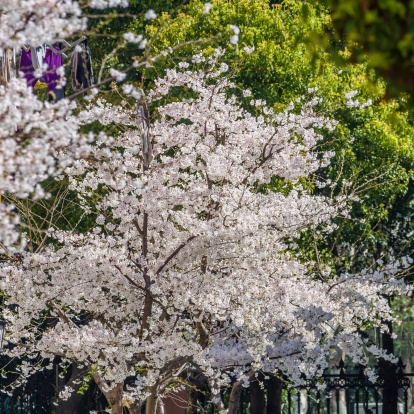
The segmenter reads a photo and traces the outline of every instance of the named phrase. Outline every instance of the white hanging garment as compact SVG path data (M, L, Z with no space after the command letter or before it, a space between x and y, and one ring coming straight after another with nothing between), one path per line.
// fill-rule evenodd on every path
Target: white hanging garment
M6 49L0 56L0 85L6 86L11 79L16 77L16 50Z
M42 46L35 47L31 47L31 52L32 64L35 70L41 68L42 68L44 57L45 59L46 53L46 45L42 45Z

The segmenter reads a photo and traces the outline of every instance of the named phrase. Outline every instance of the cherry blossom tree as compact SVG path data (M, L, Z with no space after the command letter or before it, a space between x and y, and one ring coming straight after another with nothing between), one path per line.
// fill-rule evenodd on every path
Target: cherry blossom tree
M90 144L94 135L88 136L80 133L78 123L72 112L76 105L66 99L56 104L45 103L39 100L27 86L25 79L12 79L9 83L7 88L0 86L0 116L2 123L0 130L0 195L10 194L24 199L30 195L36 198L44 197L44 191L40 183L50 176L60 172L74 160L89 154ZM24 247L24 240L20 239L19 234L15 227L19 220L12 204L0 203L0 217L2 224L0 232L0 239L3 254L7 250L11 252L17 248Z
M42 103L27 86L24 79L12 79L6 87L0 86L0 117L1 121L0 136L0 166L1 170L0 197L8 194L22 198L32 195L39 198L44 195L40 183L66 166L75 158L86 155L88 138L83 137L79 132L76 120L72 116L72 121L68 122L75 105L67 101L54 105ZM35 47L46 43L50 44L64 39L86 28L86 18L82 16L81 3L70 0L50 0L44 1L22 0L5 0L0 3L0 55L8 49L19 50L26 45ZM20 221L12 204L7 204L0 202L0 220L2 224L0 232L1 251L17 251L24 247L24 239L20 239L20 233L16 226ZM99 4L95 1L95 6L106 7L104 0ZM122 5L127 5L126 1L121 1Z
M73 113L76 109L74 98L83 94L88 101L100 92L97 87L124 79L127 72L160 59L162 55L150 56L148 41L142 34L128 32L120 35L121 40L115 51L129 43L135 45L139 51L146 49L144 53L121 72L112 68L108 71L110 75L102 80L102 67L100 71L97 84L74 94L65 101L57 105L45 104L39 101L31 89L26 87L24 80L13 79L6 87L0 86L0 114L2 122L0 152L0 160L2 175L0 182L0 197L7 194L21 198L44 196L40 183L47 178L58 174L75 159L88 155L88 144L97 139L91 134L85 136L80 134L77 119ZM23 47L36 47L43 44L51 44L83 33L87 27L87 18L84 13L84 9L101 9L121 7L128 7L128 0L86 0L82 1L64 0L5 0L0 3L0 54L9 49L14 49L14 55ZM4 202L4 197L0 204L0 253L21 251L25 242L20 233L25 230L12 204ZM141 16L148 20L156 19L157 15L153 10L149 10ZM196 39L173 48L175 50L192 43L201 43L209 39ZM65 85L66 79L62 71L61 86ZM34 76L42 77L42 71L36 70ZM103 59L103 65L107 62L108 57Z
M195 55L191 65L181 62L178 70L169 70L145 96L132 85L124 84L123 93L139 98L138 105L112 105L99 98L77 117L79 123L97 122L119 126L114 138L101 137L90 149L92 157L77 160L63 171L86 213L96 215L96 227L86 234L50 229L51 242L36 251L14 255L0 267L1 287L5 294L3 317L9 322L7 336L9 356L29 357L22 366L22 380L41 368L40 360L62 357L64 362L86 367L116 413L122 413L123 406L136 407L145 400L147 414L155 414L160 397L182 386L184 372L194 369L206 375L215 390L235 378L237 387L246 385L253 372L282 372L298 383L302 372L309 375L322 372L338 347L356 360L366 362L365 350L380 357L380 350L366 344L358 331L370 325L386 329L382 321L394 320L384 294L406 294L411 290L397 277L400 267L408 267L408 260L357 274L331 275L328 268L315 275L311 270L314 266L294 254L290 244L307 228L332 230L331 218L347 212L347 198L315 196L305 180L328 163L333 154L316 151L325 130L334 130L336 122L317 112L321 97L291 104L284 112L274 113L263 101L253 100L249 112L239 101L248 97L250 91L241 91L232 83L226 63L219 64L220 49L211 58ZM186 97L172 103L163 102L176 89ZM236 388L229 409L230 413L238 403ZM69 396L71 388L65 389L60 398ZM125 384L132 377L134 385Z

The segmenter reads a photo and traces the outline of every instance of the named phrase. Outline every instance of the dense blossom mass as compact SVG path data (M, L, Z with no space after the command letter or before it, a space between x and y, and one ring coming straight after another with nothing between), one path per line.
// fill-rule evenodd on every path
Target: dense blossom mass
M0 53L9 48L18 48L24 45L36 47L44 43L51 43L67 37L80 30L86 29L86 19L82 17L82 12L78 1L69 0L2 0L0 7Z
M12 79L7 86L0 86L0 117L1 121L0 136L0 196L6 194L22 198L32 195L37 198L45 195L40 183L52 175L58 173L68 166L72 161L88 154L90 147L89 141L94 138L80 135L77 120L71 115L75 105L66 99L56 104L46 103L39 100L33 93L32 89L27 87L25 79ZM1 244L11 250L18 243L19 235L14 225L20 220L13 214L12 207L0 203L2 225L0 231Z
M25 79L12 78L6 88L0 85L0 116L1 122L0 137L1 141L0 148L0 196L7 194L22 198L34 195L37 199L45 194L39 183L58 173L74 159L86 155L88 151L88 140L79 134L77 121L72 115L74 104L64 100L57 105L46 104L41 102L26 85ZM94 8L119 7L128 7L128 0L104 0L79 3L72 0L3 0L0 5L0 56L8 49L15 55L24 47L37 47L43 44L52 44L73 35L86 28L86 19L82 14L81 6L88 6ZM21 250L24 245L16 226L21 221L12 206L0 202L0 252ZM39 79L43 74L38 70L35 74Z
M43 44L50 44L65 39L70 36L86 29L87 18L82 15L82 7L87 7L101 9L128 6L128 0L88 0L84 1L66 0L2 0L0 4L0 53L9 48L21 48L23 45L36 47ZM152 13L150 18L155 18Z
M11 355L50 358L57 355L88 367L104 394L112 397L128 377L136 377L135 386L126 388L113 403L113 413L119 412L123 401L147 401L147 414L154 414L159 397L180 384L179 374L189 368L200 370L215 384L226 384L232 378L244 379L250 371L283 372L299 383L301 373L315 374L327 367L333 351L337 346L357 361L365 362L364 341L358 331L368 324L385 329L381 321L394 320L384 294L406 293L410 290L396 276L399 268L409 266L405 261L355 275L331 275L328 268L317 274L311 271L315 266L302 260L288 245L306 229L332 229L331 218L347 212L346 198L316 195L304 185L304 179L329 163L332 153L319 154L315 149L326 130L333 131L337 123L314 110L321 98L311 97L309 101L290 105L284 112L276 113L262 101L251 101L252 110L247 112L239 101L250 93L238 90L227 73L227 65L218 61L222 51L218 50L210 59L197 54L190 65L182 62L178 70L168 70L145 97L149 112L125 105L110 105L100 98L79 114L78 123L98 122L123 126L115 137L97 140L88 159L80 159L67 168L62 176L68 178L85 212L96 216L96 225L87 235L50 229L50 235L56 242L34 253L26 252L1 266L0 275L6 299L3 315L9 323L7 341L15 346L7 352ZM171 104L163 101L174 89L185 97ZM46 317L55 318L45 331L39 321ZM39 368L26 365L24 375ZM369 351L378 356L379 349L370 346ZM131 86L123 89L133 94L137 92Z

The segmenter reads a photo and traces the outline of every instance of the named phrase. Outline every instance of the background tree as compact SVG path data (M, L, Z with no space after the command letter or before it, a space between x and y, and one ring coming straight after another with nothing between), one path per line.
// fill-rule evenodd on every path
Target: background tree
M150 128L152 155L148 143L141 148L141 139L147 140L139 111L125 105L116 106L98 101L79 115L80 122L118 123L125 131L92 147L94 158L79 161L66 172L85 212L98 215L93 231L83 234L56 230L48 233L55 241L30 253L14 256L1 266L5 295L3 315L11 322L7 339L13 347L7 352L11 357L31 356L22 370L23 377L41 369L39 360L59 356L65 361L85 367L108 400L114 414L122 411L125 402L146 402L146 413L155 414L160 396L181 386L180 375L185 369L199 371L212 381L224 384L232 377L248 380L253 371L284 372L293 380L300 381L300 373L322 372L327 365L333 347L341 346L356 360L364 359L365 349L378 356L379 350L373 346L364 348L358 329L369 323L377 326L380 315L385 320L393 320L382 293L407 292L402 280L396 279L398 264L384 266L381 272L366 272L319 279L308 269L310 264L301 261L287 251L287 243L308 227L329 229L331 217L346 210L345 199L314 195L300 180L328 163L331 153L317 155L313 150L322 137L320 131L333 129L336 122L315 112L320 99L316 97L278 114L255 100L255 116L241 108L231 90L238 90L226 74L228 65L215 65L215 59L196 55L193 70L170 70L147 95L148 104L161 102ZM171 89L182 89L193 96L178 102L161 104ZM275 177L286 182L273 190L265 188ZM135 387L123 386L128 377L136 377ZM124 94L135 94L132 85L125 85ZM330 325L343 327L344 331L328 329L327 320Z
M315 34L314 40L319 40L335 60L344 63L344 61L363 62L367 61L368 67L374 69L377 74L386 79L388 92L394 95L401 92L412 92L414 87L414 71L413 27L414 7L410 1L405 0L359 1L361 0L341 1L322 0L317 2L310 2L326 6L331 20L331 25L327 26L324 35ZM305 2L302 5L302 13L306 23L309 16L309 4ZM350 52L344 60L340 52L346 48Z

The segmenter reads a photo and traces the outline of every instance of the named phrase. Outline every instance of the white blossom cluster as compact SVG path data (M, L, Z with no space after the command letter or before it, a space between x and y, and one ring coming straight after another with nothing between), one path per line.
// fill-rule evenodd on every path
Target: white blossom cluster
M152 115L149 134L152 142L152 162L144 163L141 120L136 110L108 104L101 100L80 115L81 122L119 123L122 132L113 139L98 141L92 150L94 157L77 160L65 173L86 212L97 214L95 229L86 235L51 230L57 246L47 246L35 253L28 252L0 266L0 276L6 299L2 317L8 321L6 340L15 346L8 353L17 356L32 353L45 358L58 355L89 367L103 392L108 392L130 376L136 376L136 387L124 391L128 401L160 396L170 387L179 386L178 375L187 367L196 367L217 384L225 383L231 375L241 378L250 370L282 371L299 383L301 371L309 375L323 371L337 346L356 359L364 362L364 341L358 331L368 324L385 329L380 320L394 320L383 293L408 293L409 289L396 276L400 267L408 266L408 262L382 266L382 270L334 276L325 271L326 280L321 280L309 271L313 264L303 262L288 251L287 244L311 227L330 226L330 219L347 207L345 201L316 196L301 186L298 182L328 163L332 153L319 158L314 150L325 130L334 130L336 123L314 111L317 99L276 114L261 101L255 116L243 109L236 96L228 93L234 86L226 73L228 65L216 63L221 51L208 61L200 54L192 60L201 64L199 70L190 70L185 62L179 70L168 70L147 95L147 104L152 108L176 88L191 90L191 97L159 106ZM276 176L293 185L293 189L264 188ZM45 331L39 322L46 315L57 319Z
M45 196L40 183L53 174L57 174L69 165L73 160L89 153L88 138L81 135L75 118L70 119L74 104L64 99L57 104L42 103L33 93L32 88L27 88L25 79L12 79L9 83L7 88L0 86L0 117L1 121L0 136L0 196L6 193L22 198L28 197L31 193L36 198ZM3 245L8 246L15 244L17 236L17 231L13 232L12 225L17 220L9 209L1 204L0 218L3 222L0 231L0 240Z
M89 0L88 5L89 7L99 9L111 8L122 7L128 7L129 3L128 0Z
M36 197L43 197L43 191L39 183L57 173L74 159L85 154L86 140L78 134L78 122L71 114L72 106L66 101L55 106L41 103L25 85L24 81L13 80L6 88L0 89L0 109L1 123L0 136L1 140L0 151L0 196L6 193L19 197L26 197L34 192ZM1 0L0 5L0 53L9 48L18 50L25 46L36 46L55 43L86 29L87 18L82 15L82 7L86 6L101 9L128 6L128 0L90 0L83 2L72 0ZM20 236L14 226L20 221L11 208L1 204L0 209L0 219L3 224L0 230L0 252L15 246ZM124 37L128 42L137 43L140 49L144 49L148 41L141 36L128 33ZM118 81L125 79L126 74L111 68L110 74ZM145 17L150 20L156 18L156 13L151 9L145 13ZM84 96L86 100L92 100L98 91L94 88L89 95ZM41 70L36 70L34 74L41 78ZM58 88L66 84L63 76ZM58 69L58 74L63 75L63 67Z
M45 43L53 43L59 39L63 39L77 32L86 28L86 19L82 16L82 12L78 1L70 0L2 0L0 4L0 53L5 49L14 47L19 48L24 45L31 46L38 46Z

